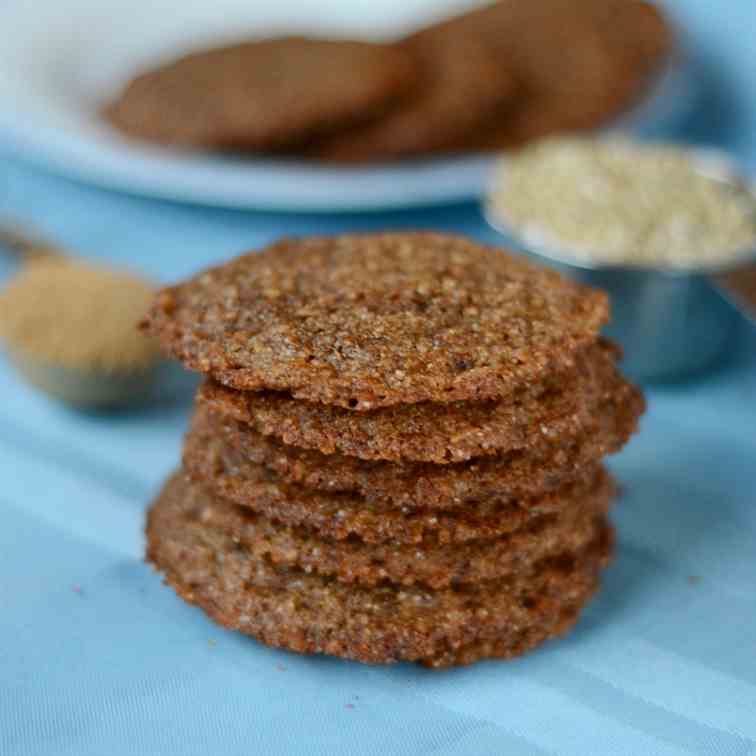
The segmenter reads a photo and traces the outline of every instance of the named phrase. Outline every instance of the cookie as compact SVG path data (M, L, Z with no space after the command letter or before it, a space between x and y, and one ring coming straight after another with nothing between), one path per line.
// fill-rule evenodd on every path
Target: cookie
M520 529L493 540L450 545L434 542L408 545L367 543L355 538L339 541L322 538L305 528L285 526L248 509L214 497L180 472L168 481L159 500L181 501L183 506L190 507L203 525L228 535L255 559L268 561L275 566L301 569L305 572L334 577L341 582L375 586L387 581L402 585L424 585L435 589L505 577L546 558L582 549L594 538L610 503L609 495L591 496L560 512L535 518Z
M444 510L423 508L422 500L398 509L368 502L356 494L322 492L284 483L269 469L251 462L216 438L191 434L185 441L183 452L183 468L193 480L215 496L248 508L275 521L293 526L302 526L318 533L320 537L341 540L356 536L369 543L393 543L414 544L435 540L439 544L458 543L495 538L518 529L535 517L558 511L591 497L610 497L613 491L610 479L600 466L594 464L555 490L524 499L506 497L464 502Z
M518 98L490 129L471 134L467 145L490 149L514 147L553 133L597 128L610 121L637 101L669 57L673 46L671 29L660 11L652 4L635 0L540 0L527 3L502 1L439 24L445 33L469 40L476 39L496 51L501 66L515 77L518 87Z
M204 404L198 406L190 432L205 438L216 438L248 460L272 470L284 482L327 492L352 492L364 497L368 503L389 508L410 507L419 500L427 509L449 509L470 500L489 498L522 498L553 490L604 456L619 451L638 425L639 395L633 392L629 401L611 397L597 405L590 421L579 436L563 435L556 447L551 438L542 434L525 450L519 450L498 456L477 458L461 463L442 465L426 463L372 461L339 454L329 454L284 444L274 437L257 433L249 425L217 413Z
M338 162L361 162L393 160L454 150L473 131L479 131L513 99L514 83L510 74L478 39L467 39L441 29L432 28L417 33L403 41L400 46L415 58L419 74L419 84L414 95L375 121L336 133L308 148L308 154L319 159Z
M143 325L169 353L190 368L207 373L221 383L240 390L270 389L289 393L295 398L363 411L399 403L473 401L503 397L561 367L573 366L577 352L595 340L608 315L607 296L503 251L446 234L401 232L287 240L207 271L185 283L162 290Z
M368 460L431 462L442 465L533 448L552 454L583 437L589 428L595 427L599 411L625 417L626 431L632 431L644 407L641 394L618 373L611 353L602 344L590 347L581 354L574 369L549 375L546 380L523 386L506 399L476 402L423 403L385 407L369 412L356 413L343 408L296 400L285 394L272 392L238 392L207 381L197 395L198 406L208 406L218 413L249 425L258 433L276 438L286 444L316 450L324 454L336 453Z
M582 550L543 560L509 577L456 588L436 590L387 584L372 588L353 586L300 570L273 566L263 559L257 559L231 537L203 523L191 503L169 497L160 499L149 512L146 532L148 558L184 599L199 606L220 624L253 636L267 644L302 653L325 653L369 663L389 663L407 659L438 667L470 662L485 656L511 657L568 628L597 587L599 571L612 553L611 528L605 523L595 541Z
M104 115L110 123L127 135L168 145L236 150L265 150L276 149L376 116L414 88L416 64L409 54L395 46L352 41L287 37L234 44L193 53L133 78L118 99L105 109Z

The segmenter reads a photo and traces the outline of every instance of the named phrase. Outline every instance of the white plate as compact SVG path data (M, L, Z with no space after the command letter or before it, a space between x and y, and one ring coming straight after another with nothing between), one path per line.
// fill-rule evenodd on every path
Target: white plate
M187 49L245 35L262 35L295 29L335 34L346 33L385 39L431 19L477 4L474 0L405 0L401 4L356 2L352 0L275 0L65 0L34 2L6 0L0 13L0 137L27 158L63 174L99 185L150 196L222 206L297 211L373 210L443 203L480 196L486 183L492 158L483 156L405 162L393 165L339 169L289 161L185 154L125 140L98 119L99 106L139 68ZM652 129L677 120L691 99L691 82L682 66L671 67L647 101L618 125L627 130Z

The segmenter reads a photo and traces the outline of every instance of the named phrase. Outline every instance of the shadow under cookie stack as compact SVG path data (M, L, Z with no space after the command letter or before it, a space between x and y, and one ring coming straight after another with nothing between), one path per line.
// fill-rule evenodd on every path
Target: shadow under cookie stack
M644 409L643 396L616 371L617 350L597 335L609 316L605 296L506 253L459 237L427 233L389 233L282 241L260 253L251 253L161 292L145 324L169 353L207 376L196 397L196 412L185 442L182 468L170 479L150 511L147 525L148 557L180 595L220 623L270 644L302 653L324 653L371 663L416 661L435 668L468 663L484 658L516 656L569 629L597 588L600 572L612 554L613 532L606 517L615 489L600 460L626 443Z

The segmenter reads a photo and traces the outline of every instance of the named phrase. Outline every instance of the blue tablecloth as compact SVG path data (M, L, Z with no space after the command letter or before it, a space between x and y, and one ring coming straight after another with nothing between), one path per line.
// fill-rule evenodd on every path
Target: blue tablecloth
M606 576L603 591L571 636L523 659L439 673L408 666L372 668L325 658L304 658L266 648L215 626L198 611L182 604L141 561L143 509L177 461L191 401L190 386L158 409L93 416L66 410L24 385L3 362L0 372L0 754L102 756L244 754L556 754L560 756L689 754L740 755L756 753L756 333L744 326L733 358L705 380L649 391L649 410L639 437L611 463L624 488L615 518L620 534L619 557ZM0 159L0 210L31 221L84 255L126 263L159 280L171 280L283 234L405 227L439 227L490 239L475 206L364 216L289 216L192 208L89 189L33 170L6 152ZM752 167L756 167L756 3L752 0L681 0L673 5L699 50L703 99L685 137L725 144Z

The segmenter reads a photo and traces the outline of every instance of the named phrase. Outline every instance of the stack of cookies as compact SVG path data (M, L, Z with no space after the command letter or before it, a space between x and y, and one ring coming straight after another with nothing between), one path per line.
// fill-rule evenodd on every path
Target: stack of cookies
M183 598L201 607L218 622L270 644L303 653L325 653L376 664L410 659L435 668L519 654L570 628L593 593L612 550L612 530L606 518L614 487L600 460L625 444L644 408L642 395L616 371L617 350L597 335L609 316L606 296L508 254L459 237L429 233L390 233L283 241L259 253L250 253L160 293L145 324L170 354L207 376L197 395L195 417L185 441L182 469L170 479L150 511L147 527L148 557Z

